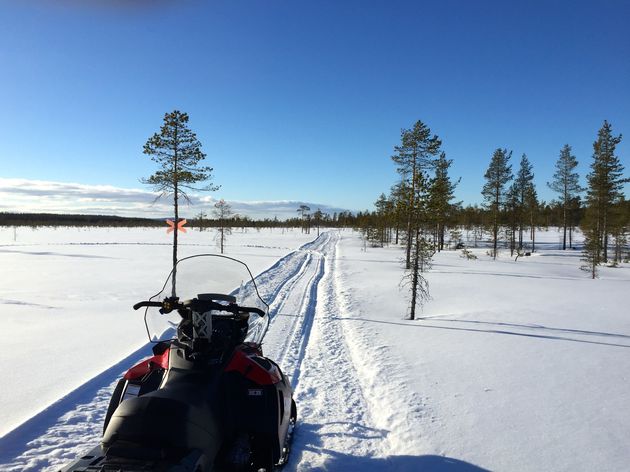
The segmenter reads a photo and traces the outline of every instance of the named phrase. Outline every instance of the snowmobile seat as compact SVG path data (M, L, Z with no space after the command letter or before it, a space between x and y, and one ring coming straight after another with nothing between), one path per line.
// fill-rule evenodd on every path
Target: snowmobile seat
M102 439L102 447L112 454L121 457L140 459L177 458L191 450L196 449L203 451L209 457L215 456L221 444L221 436L218 421L208 405L213 404L200 393L207 390L199 387L198 375L191 374L175 381L168 382L164 388L123 401L113 414Z

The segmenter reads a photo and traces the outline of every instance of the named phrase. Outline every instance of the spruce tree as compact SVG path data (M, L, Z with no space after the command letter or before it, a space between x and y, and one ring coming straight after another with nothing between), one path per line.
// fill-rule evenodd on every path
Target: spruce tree
M574 204L576 198L583 190L579 183L579 176L575 169L578 164L576 157L571 154L571 146L565 144L561 151L558 159L555 165L556 170L553 176L553 181L547 184L551 189L559 194L559 199L562 209L563 243L563 250L566 250L567 244L567 226L570 231L572 226L570 222L573 220ZM570 243L569 247L572 247Z
M179 219L179 202L181 198L190 203L190 199L187 194L186 190L209 191L214 191L220 188L209 183L201 188L194 185L200 182L210 182L213 168L199 165L207 157L201 150L201 143L196 136L188 127L189 115L174 109L173 113L165 113L160 131L148 139L144 146L143 153L148 155L160 167L155 173L141 182L152 186L159 194L158 198L166 196L173 196L174 220L176 225ZM172 285L172 296L176 297L176 273L178 232L176 229L173 233L173 245L172 260L173 264Z
M486 180L482 192L487 209L490 210L493 241L493 247L492 256L496 260L498 243L500 211L505 201L505 187L512 178L511 166L508 162L513 152L498 148L494 152L489 166L484 176Z

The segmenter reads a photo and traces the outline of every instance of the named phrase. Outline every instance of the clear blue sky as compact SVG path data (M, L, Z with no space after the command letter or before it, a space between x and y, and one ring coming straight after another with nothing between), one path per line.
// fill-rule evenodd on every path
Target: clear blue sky
M503 146L514 151L514 166L523 152L533 161L539 193L546 200L553 196L545 187L562 144L571 143L585 175L598 128L608 118L615 132L626 136L617 153L630 171L630 1L318 1L0 0L0 177L47 180L141 188L137 180L155 169L141 150L146 139L159 128L163 114L176 108L188 112L222 190L215 195L232 200L302 200L351 209L366 208L397 179L389 157L402 129L421 119L443 139L444 149L454 162L452 174L462 180L456 196L467 203L479 202L483 176L493 150Z

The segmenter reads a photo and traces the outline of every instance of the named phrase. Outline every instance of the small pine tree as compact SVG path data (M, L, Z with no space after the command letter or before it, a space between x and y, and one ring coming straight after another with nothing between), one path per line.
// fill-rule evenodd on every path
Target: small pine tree
M199 232L204 231L205 223L205 219L208 215L202 211L200 211L197 215L193 223L197 225L199 229Z
M300 215L302 226L302 232L308 234L310 233L310 227L308 223L310 220L310 207L304 204L301 204L297 211Z
M592 222L588 226L583 228L584 239L583 254L582 261L586 263L579 268L590 273L592 279L598 278L598 266L600 262L601 246L601 239L597 227L597 223L593 224Z
M313 216L313 220L315 225L317 229L317 235L319 238L320 234L320 226L322 221L324 217L324 213L319 208L314 212Z
M224 254L225 243L228 235L232 234L230 220L233 216L232 207L223 199L222 199L215 203L213 213L218 222L216 239L220 249L220 253Z
M409 285L411 297L408 320L415 320L417 309L422 307L426 301L430 300L429 283L424 274L431 269L432 263L432 257L434 253L433 243L429 241L421 230L417 228L414 240L411 262L411 267L407 272L403 280Z

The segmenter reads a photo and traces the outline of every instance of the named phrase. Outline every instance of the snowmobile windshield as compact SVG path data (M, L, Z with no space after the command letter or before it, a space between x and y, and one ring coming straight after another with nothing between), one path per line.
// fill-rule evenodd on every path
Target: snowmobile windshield
M264 316L251 312L248 321L248 332L245 342L260 344L266 332L268 324L268 305L260 296L254 279L246 264L236 259L216 254L201 254L180 259L168 276L161 290L149 299L152 301L160 301L172 296L178 297L180 302L197 298L210 298L224 304L230 302L230 297L234 297L236 304L242 307L258 308L264 312ZM177 310L164 314L157 307L149 307L145 312L145 322L150 342L166 341L176 337L177 326L183 320Z

